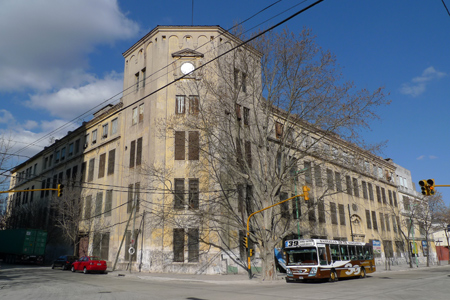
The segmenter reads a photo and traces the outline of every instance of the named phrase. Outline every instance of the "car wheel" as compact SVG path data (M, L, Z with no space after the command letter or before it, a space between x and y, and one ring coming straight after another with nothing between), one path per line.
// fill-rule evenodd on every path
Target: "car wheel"
M74 272L75 272L75 270L74 266L72 266L71 271Z
M84 274L88 274L88 272L86 268L86 266L83 271Z
M366 272L365 268L361 268L360 273L360 278L362 279L366 278Z
M55 267L53 263L51 266L51 269L55 269L53 268Z
M338 280L337 274L335 270L331 270L330 272L330 276L329 280L330 282L334 282Z

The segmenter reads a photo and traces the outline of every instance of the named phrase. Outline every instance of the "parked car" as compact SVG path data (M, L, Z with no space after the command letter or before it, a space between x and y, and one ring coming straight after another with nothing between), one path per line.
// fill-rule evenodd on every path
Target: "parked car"
M95 256L83 256L78 260L74 262L73 263L71 269L72 272L81 271L86 274L89 273L93 272L106 273L107 266L106 261L102 260L99 258Z
M61 267L63 271L64 270L70 270L72 266L72 263L78 260L78 258L77 256L69 255L64 255L59 257L54 261L53 262L51 267L52 267L53 270L56 267Z

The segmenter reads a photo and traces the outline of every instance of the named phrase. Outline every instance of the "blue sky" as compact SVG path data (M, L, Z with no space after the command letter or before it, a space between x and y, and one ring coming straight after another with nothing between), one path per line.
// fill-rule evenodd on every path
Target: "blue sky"
M114 102L120 98L116 96L122 90L123 52L154 27L158 25L190 25L192 21L192 1L170 0L165 1L83 0L1 0L0 6L0 134L13 136L16 151L34 142L73 119L77 122L90 119L97 106L109 99ZM319 45L335 54L346 80L354 81L357 87L372 90L383 85L393 104L378 110L381 120L372 123L372 131L362 133L368 143L373 143L388 140L382 156L391 158L398 164L410 170L416 184L420 179L435 178L437 184L450 184L450 166L449 137L450 120L448 116L450 101L450 18L441 0L363 0L326 0L283 25L298 33L304 27L311 28ZM244 24L245 29L267 28L314 1L252 1L229 1L194 0L194 25L219 25L228 30L236 21L243 21L270 4L277 3ZM19 152L20 155L32 156L49 143L49 136ZM58 138L77 125L73 124L53 133L53 137ZM450 203L450 188L439 188L447 202ZM297 4L295 8L279 16L274 16ZM450 0L444 1L450 9ZM13 163L21 162L18 156Z

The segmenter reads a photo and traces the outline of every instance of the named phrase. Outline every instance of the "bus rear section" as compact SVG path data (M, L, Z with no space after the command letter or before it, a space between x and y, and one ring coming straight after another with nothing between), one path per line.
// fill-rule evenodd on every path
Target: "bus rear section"
M323 280L336 281L340 278L353 277L358 277L365 278L367 273L371 273L376 271L374 260L372 245L359 242L355 242L309 239L311 240L289 240L285 242L284 250L286 254L286 269L287 273L286 282L313 280Z

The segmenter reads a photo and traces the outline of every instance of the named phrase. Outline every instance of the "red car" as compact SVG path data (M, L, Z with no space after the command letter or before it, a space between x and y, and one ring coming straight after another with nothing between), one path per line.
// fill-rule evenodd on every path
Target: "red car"
M102 260L99 258L95 256L83 256L78 260L74 262L73 262L71 270L72 272L81 271L86 274L92 272L106 273L107 266L106 261Z

